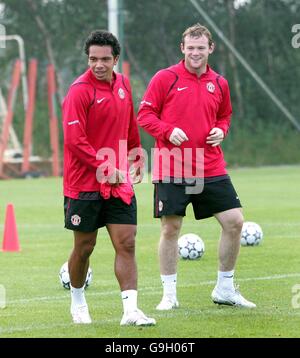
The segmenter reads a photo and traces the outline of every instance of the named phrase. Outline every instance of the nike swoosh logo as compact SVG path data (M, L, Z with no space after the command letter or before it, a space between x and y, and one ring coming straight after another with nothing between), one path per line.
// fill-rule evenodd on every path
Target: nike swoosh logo
M181 91L187 89L189 87L181 87L183 88L178 87L177 90L177 91Z
M128 299L128 296L127 296L123 298L123 300Z
M105 97L101 99L97 99L97 103L100 104L105 98Z
M232 278L234 276L232 275L230 276L222 276L225 278Z
M79 123L79 120L76 120L68 122L68 125L71 125Z
M144 99L141 103L141 105L145 104L151 106L152 104L152 103L145 100Z

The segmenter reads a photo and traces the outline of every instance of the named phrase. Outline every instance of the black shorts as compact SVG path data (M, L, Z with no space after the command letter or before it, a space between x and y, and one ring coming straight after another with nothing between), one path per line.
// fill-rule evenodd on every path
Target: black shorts
M186 194L186 185L171 183L155 183L154 194L154 217L159 218L163 216L171 215L186 216L186 207L192 202L195 219L199 220L213 216L213 215L230 209L242 207L240 201L230 179L223 179L223 180L206 183L204 185L203 191L198 194Z
M74 199L67 197L64 198L65 228L75 231L88 232L92 232L108 224L124 224L137 225L137 208L135 195L133 197L130 205L128 205L118 198L112 197L106 200L100 197L100 200L84 200Z

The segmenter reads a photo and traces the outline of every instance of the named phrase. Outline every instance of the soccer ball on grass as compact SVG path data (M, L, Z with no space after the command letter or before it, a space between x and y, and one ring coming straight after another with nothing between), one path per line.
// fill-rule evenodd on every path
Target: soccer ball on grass
M62 266L59 272L59 279L61 284L65 289L70 290L70 278L68 268L68 262L65 262ZM91 285L92 279L92 270L89 266L88 270L84 287L85 289Z
M181 236L178 240L178 252L180 257L184 259L187 259L194 260L202 257L205 251L205 246L203 240L197 235L192 233L188 233Z
M241 245L244 246L255 246L260 244L263 238L263 232L261 228L257 223L248 221L249 222L244 222L242 229L241 236Z

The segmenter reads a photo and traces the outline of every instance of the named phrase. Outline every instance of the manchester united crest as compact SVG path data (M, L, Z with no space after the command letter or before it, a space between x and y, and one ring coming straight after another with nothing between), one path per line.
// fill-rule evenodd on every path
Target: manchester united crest
M207 88L208 92L213 93L215 90L215 86L212 82L208 82L207 84Z
M161 201L159 201L159 211L162 211L163 209L163 202Z
M121 88L119 88L118 93L119 97L122 99L126 98L125 97L125 93L123 89Z
M76 215L72 215L71 219L71 223L75 226L79 226L79 225L81 221L81 217L79 215L75 214Z

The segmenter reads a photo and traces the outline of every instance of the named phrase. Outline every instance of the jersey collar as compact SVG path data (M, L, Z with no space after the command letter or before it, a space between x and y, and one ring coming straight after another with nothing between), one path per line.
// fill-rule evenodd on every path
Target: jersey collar
M113 88L116 82L117 78L117 76L115 72L114 71L112 75L112 79L111 83L104 81L97 80L93 74L90 68L89 68L86 73L89 80L94 86L100 89L109 88Z
M194 73L192 73L186 69L185 64L185 60L181 60L178 64L180 72L186 77L196 79L198 79L197 75ZM200 78L201 79L203 79L211 76L212 72L212 71L209 65L207 63L206 72L201 75Z

